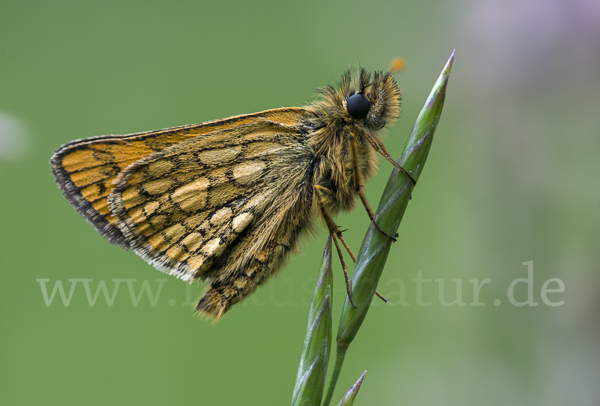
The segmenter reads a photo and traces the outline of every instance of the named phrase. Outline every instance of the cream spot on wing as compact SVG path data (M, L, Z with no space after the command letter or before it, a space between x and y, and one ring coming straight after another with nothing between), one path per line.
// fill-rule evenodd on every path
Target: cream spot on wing
M182 247L179 245L174 245L166 251L166 255L175 260L176 260L180 261L186 259L188 255L184 252Z
M209 165L215 165L221 163L225 163L230 161L237 157L240 153L242 148L241 146L234 146L232 147L224 148L208 150L202 152L197 155L198 159L204 164Z
M202 234L193 232L195 233L191 233L184 238L181 242L188 250L188 251L192 251L192 252L199 248L203 240L203 238Z
M233 178L239 182L243 184L248 183L256 179L265 167L265 163L261 161L248 161L240 164L233 168Z
M155 249L157 250L161 250L163 246L165 241L163 236L160 234L155 234L148 239L149 244Z
M158 215L150 218L149 221L152 226L153 229L158 231L159 230L163 228L167 220L166 216L162 215Z
M135 219L134 219L138 232L145 235L146 237L150 237L154 233L150 223L145 219L141 221L135 221Z
M254 218L252 214L250 213L242 213L234 218L232 223L234 232L239 233L244 230L247 226L253 219Z
M178 188L172 193L171 198L185 211L196 211L202 209L206 203L207 195L206 190L210 183L207 178L200 178L196 180Z
M204 253L207 257L210 256L217 251L221 243L221 242L220 238L214 238L206 243L203 250Z
M139 194L138 188L134 186L130 186L122 192L121 196L122 202L125 208L128 209L139 204L144 200Z
M154 213L159 206L159 203L156 201L151 201L144 206L144 210L146 214L146 215L150 215Z
M159 160L148 164L146 171L148 175L154 178L158 177L163 176L167 174L173 170L175 166L175 164L169 161L163 160Z
M156 201L151 201L142 206L139 206L129 210L128 214L131 219L137 223L145 221L147 217L153 214L159 206L159 203Z
M199 255L198 256L194 256L189 258L187 261L188 266L194 271L200 268L204 262L204 257L203 257Z
M173 225L166 229L164 231L165 236L172 241L174 241L178 240L182 236L186 229L182 225L178 223Z
M206 218L208 213L204 212L199 212L194 215L189 217L183 221L183 223L187 229L195 229L199 227Z
M270 194L270 192L268 191L262 194L259 194L255 196L248 202L248 206L253 207L260 207L260 204L264 202Z
M215 213L210 219L210 223L215 226L222 225L230 219L232 215L232 211L229 207L224 207Z
M137 208L130 209L127 213L130 218L137 223L142 222L142 221L146 220L146 216L145 216L141 207L135 207Z
M161 194L169 190L172 185L172 181L168 179L163 178L157 179L152 181L146 182L142 184L143 189L148 193L154 195Z
M198 191L205 190L209 186L210 182L207 178L202 177L195 180L185 185L180 187L174 191L172 197L177 200L181 199L185 199L189 194L194 194Z

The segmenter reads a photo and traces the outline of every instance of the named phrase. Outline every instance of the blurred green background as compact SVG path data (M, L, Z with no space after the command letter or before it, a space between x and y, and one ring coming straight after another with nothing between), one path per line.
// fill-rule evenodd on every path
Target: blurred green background
M348 354L335 397L336 402L365 369L369 370L357 399L358 405L599 405L600 401L599 289L600 161L600 9L597 2L580 0L372 2L286 1L191 2L177 1L1 1L0 6L0 305L0 403L26 405L126 404L271 405L289 404L302 348L308 309L326 237L325 231L303 243L303 255L293 257L284 271L216 325L196 319L189 304L204 289L161 274L132 253L114 247L76 214L55 186L48 161L54 150L70 140L105 134L123 134L211 120L278 107L301 106L312 101L317 87L336 83L343 70L357 62L369 70L386 69L393 56L405 57L408 69L396 76L403 93L403 112L385 144L397 158L421 106L453 48L457 51L444 111L428 161L400 229L400 242L394 245L379 290L392 300L388 305L376 301ZM337 218L357 251L368 225L367 214L359 210ZM381 159L379 174L366 186L369 199L376 206L392 167ZM345 292L341 268L336 265L334 320L335 327ZM101 293L93 303L86 297L86 282L92 297L102 282L111 294L120 279L112 304ZM45 301L42 286L51 294L58 280L71 297L66 306L58 293ZM145 282L156 302L139 293ZM472 290L475 284L483 284L477 301ZM532 271L530 284L516 279L528 277L528 260ZM452 305L460 285L461 302ZM423 281L419 299L415 279Z

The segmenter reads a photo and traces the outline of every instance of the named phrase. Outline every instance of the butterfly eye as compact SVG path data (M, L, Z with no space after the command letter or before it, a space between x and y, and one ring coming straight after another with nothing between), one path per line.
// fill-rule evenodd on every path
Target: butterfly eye
M348 98L346 106L347 111L352 117L356 119L360 119L364 118L368 115L370 108L370 104L367 98L364 94L360 93L356 93Z

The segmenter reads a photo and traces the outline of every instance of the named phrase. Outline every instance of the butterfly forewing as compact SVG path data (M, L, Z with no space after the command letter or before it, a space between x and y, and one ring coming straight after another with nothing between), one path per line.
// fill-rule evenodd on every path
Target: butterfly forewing
M287 179L297 180L306 172L307 156L305 139L295 126L261 118L252 123L233 129L220 129L175 145L135 162L118 176L117 185L109 197L112 212L117 215L119 227L138 254L154 264L160 269L186 279L200 277L215 265L215 259L230 247L248 226L258 229L278 218L264 216L274 209L267 207L275 204L282 208L292 209L291 205L278 203L283 190L289 188ZM248 257L252 244L239 257ZM236 273L233 265L228 273ZM255 244L261 240L254 238Z
M114 186L115 179L125 168L143 158L189 139L202 136L213 131L235 128L254 121L258 116L285 124L297 123L297 117L305 113L304 109L288 108L290 109L278 109L200 124L183 126L154 131L123 135L102 136L73 141L64 145L55 152L51 159L52 169L58 185L74 208L104 236L116 245L129 249L129 243L119 230L116 217L111 213L107 199Z

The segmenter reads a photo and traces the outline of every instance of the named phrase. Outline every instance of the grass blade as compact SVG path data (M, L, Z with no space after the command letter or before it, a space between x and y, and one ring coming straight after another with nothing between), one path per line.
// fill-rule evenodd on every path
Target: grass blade
M391 241L383 235L371 224L361 246L352 275L352 295L357 308L353 308L346 297L337 336L336 364L325 401L324 406L329 405L337 382L347 348L353 340L361 326L368 311L390 250ZM410 173L414 179L418 180L424 166L443 107L448 80L454 57L453 52L434 85L414 125L409 138L399 161L400 165ZM411 196L414 186L408 177L397 169L394 169L389 179L378 207L375 218L380 227L392 236L396 233Z
M327 241L319 275L309 313L308 327L294 391L292 401L292 406L318 406L321 402L331 347L332 331L332 284L333 280L331 269L331 235Z
M358 380L349 390L342 399L338 405L339 406L352 406L363 381L366 372L365 370Z

